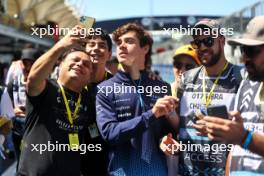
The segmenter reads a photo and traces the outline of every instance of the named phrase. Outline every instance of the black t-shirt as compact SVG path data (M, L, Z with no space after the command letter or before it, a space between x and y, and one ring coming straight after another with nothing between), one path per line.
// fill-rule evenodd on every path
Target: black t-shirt
M78 133L80 145L83 143L83 132L89 122L89 102L90 98L88 92L85 90L81 92L82 97L78 115L76 119L72 122L75 124L71 126L68 119L67 113L60 88L55 80L48 80L45 89L39 96L32 97L28 96L27 109L28 111L26 121L26 127L21 146L22 150L19 165L18 173L22 175L33 176L63 176L75 176L80 175L80 152L76 151L69 151L69 133ZM73 113L77 102L79 94L64 87L65 93L71 110ZM41 152L40 149L44 149L46 146L46 150Z
M102 138L97 127L96 120L96 113L95 100L97 92L97 86L100 82L97 83L93 83L88 86L88 91L91 96L89 101L91 106L91 120L88 125L86 129L85 127L84 134L84 142L88 145L94 144L92 145L96 146L96 148L101 150L91 151L87 151L85 154L81 155L81 170L83 175L86 176L90 175L95 172L97 176L103 176L107 175L107 170L109 159L108 160L109 149L108 145ZM106 75L104 80L107 80L114 76L106 71Z

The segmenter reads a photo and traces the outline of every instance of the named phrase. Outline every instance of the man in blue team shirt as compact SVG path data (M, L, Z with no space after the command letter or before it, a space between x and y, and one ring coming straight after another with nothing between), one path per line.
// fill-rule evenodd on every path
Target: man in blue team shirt
M120 71L112 78L98 85L98 91L96 99L97 117L97 124L102 137L109 143L110 147L108 173L110 175L124 175L128 176L137 175L153 175L163 176L167 175L167 169L165 157L158 147L160 138L169 132L178 122L178 118L174 112L177 102L174 98L170 96L170 85L162 81L149 79L145 72L140 72L144 66L145 58L149 57L151 53L152 41L151 37L137 24L130 23L117 29L113 34L113 38L117 46L117 58L122 67Z

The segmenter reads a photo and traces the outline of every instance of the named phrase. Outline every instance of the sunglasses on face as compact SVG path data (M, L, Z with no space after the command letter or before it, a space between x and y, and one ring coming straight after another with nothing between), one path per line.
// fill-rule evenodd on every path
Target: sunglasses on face
M214 39L212 37L208 37L206 38L198 40L200 39L196 39L190 43L194 49L198 49L200 48L202 43L207 47L212 47L214 43Z
M262 46L241 46L240 49L242 56L243 54L252 59L258 55L263 48L264 45L260 45Z
M174 67L180 70L184 68L185 68L185 71L195 68L195 65L193 64L186 64L176 61L174 61L173 64Z

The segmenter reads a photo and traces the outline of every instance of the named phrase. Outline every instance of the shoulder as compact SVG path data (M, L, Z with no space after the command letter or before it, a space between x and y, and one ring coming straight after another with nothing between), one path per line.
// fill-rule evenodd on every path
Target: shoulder
M115 81L115 77L114 76L104 81L97 85L97 89L99 87L112 86L113 85Z
M247 79L248 75L247 71L244 65L237 65L231 64L233 71L233 73L237 80L238 78L240 82L241 81L245 79Z
M183 73L185 74L182 74L186 76L186 77L189 76L194 76L200 72L202 70L203 66L200 66L189 70Z
M199 67L189 70L183 73L183 74L182 78L183 82L190 82L196 79L199 74L201 71L203 67L204 66L199 66Z
M241 85L240 83L240 87L241 91L240 89L241 92L251 89L255 89L259 87L261 83L259 82L248 80L242 80Z
M113 89L115 82L115 76L111 78L102 82L96 86L96 97L100 99L102 98L105 99L112 99L114 95L114 89L113 91L114 87Z
M46 88L44 89L49 89L54 88L58 89L59 87L59 86L56 80L52 79L48 79L46 82Z
M150 80L149 78L149 81L152 81L154 85L161 86L171 87L170 84L163 80Z
M32 96L27 93L26 92L27 97L31 100L44 98L46 95L49 99L52 93L53 95L56 91L57 93L59 88L57 81L52 79L47 79L49 80L46 80L45 88L44 89L40 94L36 96Z

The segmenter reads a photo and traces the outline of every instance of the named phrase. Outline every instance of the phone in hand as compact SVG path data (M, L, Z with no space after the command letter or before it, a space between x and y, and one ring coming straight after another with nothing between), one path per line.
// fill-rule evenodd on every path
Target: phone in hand
M81 16L79 20L80 26L81 24L84 28L89 29L93 27L91 26L93 26L95 22L95 18L86 16Z
M224 119L228 119L228 114L227 109L225 105L211 105L213 106L209 106L207 109L207 114L208 116L212 116L219 117Z

